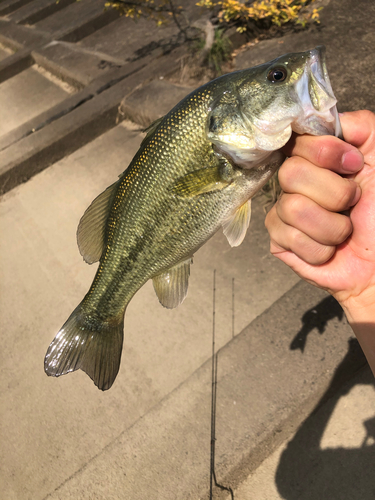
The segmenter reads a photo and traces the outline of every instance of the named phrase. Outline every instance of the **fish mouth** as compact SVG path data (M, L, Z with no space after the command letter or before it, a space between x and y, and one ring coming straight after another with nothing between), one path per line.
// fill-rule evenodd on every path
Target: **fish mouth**
M306 64L302 75L296 84L295 90L303 110L302 117L295 120L292 124L292 129L297 133L308 133L314 135L333 135L342 138L342 130L336 105L337 101L334 95L328 74L325 58L325 46L319 46L314 49L310 50L306 59Z

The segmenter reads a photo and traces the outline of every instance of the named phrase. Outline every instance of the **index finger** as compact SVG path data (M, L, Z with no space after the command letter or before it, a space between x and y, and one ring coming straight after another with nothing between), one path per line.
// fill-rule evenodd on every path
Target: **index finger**
M299 156L322 168L328 169L340 174L346 175L356 173L363 167L364 161L363 156L357 148L333 136L321 136L301 135L293 134L289 142L284 146L283 151L287 156Z

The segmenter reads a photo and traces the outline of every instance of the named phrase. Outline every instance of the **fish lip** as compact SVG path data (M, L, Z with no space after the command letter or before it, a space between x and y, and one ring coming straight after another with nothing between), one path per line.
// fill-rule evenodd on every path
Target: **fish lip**
M337 100L333 92L326 65L326 49L323 44L309 51L306 60L306 64L302 75L296 85L296 92L303 110L303 118L295 121L292 125L293 130L298 133L309 133L315 135L323 135L327 134L342 138L342 130L336 105Z
M327 90L332 97L336 102L334 106L329 109L333 117L334 135L339 138L343 140L343 134L339 116L337 109L337 100L334 95L326 64L326 49L325 45L319 45L310 51L311 57L311 70L314 75L318 80Z
M326 65L326 49L324 45L320 45L310 51L310 56L308 66L310 66L310 70L319 83L326 91L329 96L337 102L337 101L334 95L328 72Z
M344 140L344 138L342 128L338 111L336 106L334 106L334 110L332 111L334 115L334 120L335 128L334 135L340 139Z
M323 83L327 83L331 86L329 77L328 72L326 66L326 48L324 45L320 45L310 51L310 57L309 57L311 69L314 64L315 66L315 75L320 77L320 80L323 80Z

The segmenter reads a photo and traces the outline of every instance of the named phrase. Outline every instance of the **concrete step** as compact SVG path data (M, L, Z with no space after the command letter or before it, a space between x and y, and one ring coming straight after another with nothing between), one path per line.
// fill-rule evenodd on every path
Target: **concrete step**
M150 69L156 78L168 73L173 67L169 58L157 60L149 61L148 65L143 61L131 63L123 68L106 74L78 93L69 97L59 104L51 107L45 112L23 123L0 138L0 193L6 192L83 145L114 126L129 115L134 119L139 115L138 122L143 123L145 117L157 117L158 113L165 114L192 89L166 84L163 92L159 92L157 104L154 110L148 110L148 98L141 103L134 90L142 91L142 83L148 81ZM129 95L129 103L135 102L133 109L127 105L120 113L120 104ZM33 115L33 111L26 106L22 116ZM3 97L6 101L6 92Z
M23 24L33 25L37 22L42 20L54 13L61 10L67 6L74 2L74 0L60 0L57 3L56 0L35 0L28 3L24 6L9 14L8 14L7 18L16 23Z
M48 109L66 99L69 94L68 90L62 88L62 85L57 84L49 79L34 66L29 68L16 76L0 84L0 105L2 112L2 119L0 125L0 137L19 127L24 123L29 121L36 116L44 112Z
M104 10L104 4L102 0L87 0L83 2L76 2L70 5L68 5L61 11L53 13L46 18L35 23L35 28L49 34L55 38L57 33L60 33L63 27L67 28L69 26L70 31L78 28L83 24L82 21L88 22L99 15L103 14Z
M140 33L122 60L107 51L113 44L104 47L101 52L98 48L107 35L100 32L101 25L95 24L96 37L94 45L81 46L68 41L73 33L84 28L97 13L90 8L90 4L76 3L48 16L40 24L32 28L0 18L0 40L6 50L1 51L0 72L0 91L5 111L11 106L8 113L9 119L5 121L0 132L0 192L3 193L17 185L112 127L127 115L117 112L123 99L153 78L162 77L177 68L177 61L185 49L179 47L166 56L156 57L154 52L148 55L132 57L142 39ZM191 90L172 86L157 102L157 109L142 112L144 116L157 116L161 109L163 115ZM43 2L35 1L26 4L14 11L14 15L25 9L35 14L47 6ZM43 78L48 73L76 89L64 94L63 85L56 85L57 81L51 82L51 78ZM139 123L143 121L135 117L140 110L139 102L134 112L127 106L127 112ZM148 25L147 40L150 44L157 31L153 24L153 32ZM47 71L40 79L39 85L34 81L38 76L34 69ZM59 20L57 33L53 27L56 14ZM120 35L120 27L116 25L111 32ZM134 23L126 29L129 34L134 33ZM96 8L103 12L97 0L93 0ZM82 15L77 17L76 9L83 9ZM143 107L153 105L147 98ZM74 16L74 23L69 21L70 16ZM125 59L136 59L126 63ZM18 112L13 113L16 105ZM41 94L45 99L38 99ZM92 34L92 30L84 35Z
M0 16L6 15L18 9L31 2L33 0L4 0L0 5Z

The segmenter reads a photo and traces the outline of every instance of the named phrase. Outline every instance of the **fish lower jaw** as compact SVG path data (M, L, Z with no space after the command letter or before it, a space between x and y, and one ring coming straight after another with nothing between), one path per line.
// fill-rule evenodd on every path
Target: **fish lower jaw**
M247 170L251 169L256 168L263 164L263 165L267 164L271 156L287 142L287 140L277 147L271 150L260 148L250 148L248 149L235 147L230 145L215 144L215 149L217 153L223 155L236 165L242 168Z
M261 149L254 148L252 149L238 149L234 151L232 150L230 151L226 150L225 153L230 156L235 165L245 169L249 169L256 168L267 160L267 158L274 152Z
M336 105L324 111L318 111L312 107L304 110L303 118L292 122L292 130L296 133L300 134L323 135L336 135L338 115Z

